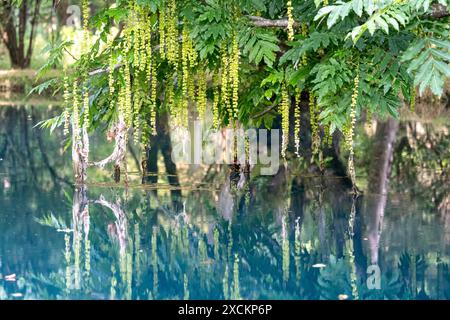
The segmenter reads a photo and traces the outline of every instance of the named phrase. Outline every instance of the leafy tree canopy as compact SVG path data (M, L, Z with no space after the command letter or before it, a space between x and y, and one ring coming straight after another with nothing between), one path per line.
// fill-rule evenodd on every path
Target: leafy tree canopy
M276 106L283 117L283 131L289 130L289 109L292 101L299 102L302 92L310 95L312 129L324 128L326 132L341 130L351 148L354 123L364 110L369 114L397 116L402 97L413 104L417 87L421 95L429 88L436 96L442 96L446 80L450 75L450 53L448 0L351 0L347 1L313 0L117 0L115 5L103 9L89 17L89 2L83 0L84 25L85 35L76 61L66 73L65 86L66 111L59 121L73 119L75 132L79 128L114 122L122 117L128 128L132 127L144 131L142 138L144 145L154 132L158 112L169 110L174 125L186 127L189 115L201 118L211 109L214 126L242 124L253 126L265 125L271 128ZM74 44L66 42L58 45L44 70L60 60L61 52ZM295 133L298 137L300 110L295 112L296 119ZM120 29L117 34L112 32L113 27ZM93 30L98 37L92 37Z

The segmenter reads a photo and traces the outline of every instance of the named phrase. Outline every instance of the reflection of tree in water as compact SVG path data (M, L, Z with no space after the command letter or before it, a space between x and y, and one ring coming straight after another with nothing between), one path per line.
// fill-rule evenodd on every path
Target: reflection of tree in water
M352 201L348 181L341 178L309 176L302 171L287 171L285 167L274 177L247 177L245 183L237 183L234 189L229 178L229 167L213 177L222 180L220 191L190 191L178 196L178 205L162 194L129 190L129 196L94 196L99 191L92 187L88 198L87 189L80 185L74 192L70 228L65 235L70 237L67 268L65 255L60 256L61 268L32 274L23 269L31 297L47 297L140 299L155 298L221 298L225 297L266 298L336 299L340 293L352 298L445 298L450 296L447 242L438 228L434 236L427 232L422 242L404 242L405 234L395 228L407 222L409 228L415 230L424 226L423 216L391 208L396 195L386 197L386 189L404 188L408 190L420 173L417 163L423 162L430 166L444 169L445 148L433 155L420 137L435 139L433 151L448 143L448 139L435 137L434 133L417 136L415 144L408 142L409 147L414 146L415 159L402 155L404 127L401 123L395 145L395 124L385 123L377 127L379 133L374 136L375 145L394 144L393 177L398 179L389 179L389 165L392 153L379 153L377 158L369 155L378 175L372 175L367 194ZM445 195L441 192L445 185L447 175L436 174L429 183L419 179L427 188L411 192L411 207L418 205L431 215L443 206ZM382 290L369 291L365 285L367 265L378 263L382 269ZM2 137L8 133L15 145L24 143L25 136L13 131L1 131ZM7 156L28 160L26 152L7 151ZM22 168L29 176L33 175L33 164L26 160ZM61 183L44 167L46 178L57 185ZM30 150L34 154L39 146L33 138ZM12 173L15 163L8 160L8 174ZM34 168L39 168L42 159L35 159ZM383 245L383 240L392 246L388 251ZM0 152L6 141L0 139ZM445 218L447 209L440 209ZM312 267L324 263L324 268ZM38 171L36 180L42 181Z
M13 108L5 107L0 108L0 120L2 124L0 128L0 168L3 175L3 180L13 180L22 182L33 183L40 186L55 186L61 183L68 183L63 173L56 168L63 168L66 159L60 156L56 157L49 156L49 153L59 152L61 149L62 136L57 133L53 136L49 138L47 133L43 132L40 128L34 128L43 115L36 107L22 106ZM57 111L50 107L46 111L49 115Z
M73 208L79 214L74 216L73 226L78 225L83 234L87 235L84 203L90 204L90 228L89 237L91 244L91 273L87 274L83 262L87 257L84 251L80 250L81 281L79 289L74 286L68 291L64 289L64 272L46 276L46 282L31 281L35 294L44 295L48 285L56 286L61 283L60 295L73 298L101 297L122 299L181 298L189 292L189 298L223 298L226 293L230 298L238 294L244 298L261 298L268 297L309 299L324 298L336 298L341 293L353 298L356 291L359 298L382 297L384 293L390 297L405 297L411 290L410 271L403 272L407 263L404 257L400 265L387 266L383 260L379 260L384 270L382 283L394 283L380 291L369 292L365 286L365 272L352 271L352 267L361 268L357 259L353 260L350 255L361 257L356 247L361 238L356 236L362 226L356 217L353 226L354 236L350 230L349 219L352 203L348 203L349 210L346 216L333 216L328 189L323 192L323 201L312 208L307 204L318 200L308 187L308 181L297 179L292 185L288 200L291 209L284 223L277 218L279 210L285 210L286 202L274 206L266 203L260 192L255 192L255 203L245 216L236 211L232 212L234 219L232 223L216 215L212 242L208 241L208 231L201 227L193 214L198 207L208 203L208 196L204 195L200 204L197 197L186 197L186 210L178 212L172 209L171 200L160 197L159 203L143 198L141 194L127 196L125 201L116 196L111 202L106 195L94 201L88 201L84 193L75 194ZM333 241L336 233L325 232L325 242L319 239L319 227L316 223L322 209L325 213L325 229L334 228L336 224L330 219L343 219L344 233L344 246L341 256L337 249L339 242ZM439 298L449 293L449 287L445 280L449 270L444 262L440 262L438 275L442 279ZM420 283L426 274L419 270L416 274L416 283ZM360 206L355 205L354 217L361 216ZM287 246L290 263L286 263L284 250ZM327 267L320 269L312 266L323 262ZM416 264L423 265L422 258L416 258ZM100 213L102 207L107 208L107 215ZM327 250L323 251L323 243L328 243ZM432 261L428 261L427 269L432 266ZM111 239L117 239L117 248ZM60 276L61 280L56 281L55 276ZM303 206L298 199L304 199ZM102 206L91 206L95 203ZM76 255L75 247L72 256Z

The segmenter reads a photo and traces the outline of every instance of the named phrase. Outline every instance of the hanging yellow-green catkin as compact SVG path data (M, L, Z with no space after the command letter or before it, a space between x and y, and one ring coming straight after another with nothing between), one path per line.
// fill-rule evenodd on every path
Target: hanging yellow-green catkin
M87 88L84 89L83 104L83 113L84 111L83 126L84 128L89 129L89 94Z
M66 74L64 77L64 91L63 95L64 103L64 111L63 115L64 119L64 136L66 136L69 134L70 118L69 108L70 102L70 95L71 97L70 90L69 78Z
M192 75L190 73L190 42L189 31L187 27L187 22L185 21L183 26L182 35L182 49L181 53L182 69L182 100L181 105L182 111L188 110L190 95L189 96L190 83Z
M320 139L318 129L318 123L316 113L316 106L315 99L314 95L310 91L309 100L310 119L311 133L311 141L312 145L311 146L313 155L315 155L319 153Z
M142 104L142 91L139 89L135 89L133 103L133 117L134 137L134 142L137 146L139 143L139 131L141 123L140 112Z
M411 88L410 106L410 110L411 112L415 112L416 96L416 89L413 85Z
M301 92L299 88L296 88L295 104L294 115L294 136L295 148L295 152L298 157L300 156L300 137L301 117Z
M330 124L326 124L325 126L324 124L324 137L323 141L326 147L331 147L332 145L332 134L330 128Z
M167 57L168 61L176 66L175 69L177 69L178 63L179 42L178 41L178 18L176 2L175 0L167 0L167 4L166 19L165 23L166 25L166 35Z
M151 80L152 65L153 59L152 37L152 32L153 30L151 21L150 20L145 23L144 21L143 28L146 29L142 32L144 32L145 42L143 50L145 51L145 65L144 69L146 69L147 73L147 77L146 79L148 84Z
M239 93L239 79L240 57L240 51L237 36L235 32L232 38L232 55L230 63L230 75L232 94L232 116L233 120L237 120L239 111L238 107Z
M132 96L131 79L130 68L129 64L126 60L124 63L125 90L125 109L124 107L125 115L124 113L126 126L131 127L132 117Z
M328 0L323 0L323 4L324 6L328 6L329 2Z
M76 79L73 83L72 95L73 99L73 113L72 117L73 125L73 138L75 142L79 141L79 132L80 124L79 111L80 105L78 85L78 81Z
M206 73L202 71L199 75L198 80L197 104L198 118L198 120L204 120L205 118L206 111L207 97L206 92L207 88L206 79Z
M308 27L306 23L302 23L301 26L301 33L304 38L306 38L308 35ZM301 63L304 67L308 63L306 54L305 53L302 57L302 59Z
M89 31L88 27L90 11L89 4L89 0L83 0L82 3L82 7L83 27L83 36L82 40L81 51L82 53L86 53L88 51L89 39Z
M130 26L130 41L132 41L133 57L133 67L137 70L139 69L140 61L140 40L141 36L140 31L140 26L138 12L136 2L134 0L130 2L130 10L131 14L130 21L131 19Z
M161 6L159 9L159 25L158 23L159 29L159 37L160 53L161 59L165 59L166 57L166 26L165 22L166 16L166 12L165 10L166 6L165 1L162 1Z
M114 58L114 54L112 48L112 42L110 46L109 65L109 73L108 77L109 89L110 98L114 94L115 90L115 82L114 73L116 62Z
M290 104L288 91L286 86L283 82L281 90L281 107L280 111L282 118L282 143L281 154L283 158L286 158L286 152L289 139L289 114Z
M358 101L359 93L359 75L358 73L354 79L354 86L353 90L351 106L350 111L350 122L344 132L346 144L349 151L348 165L348 169L350 177L354 186L356 186L356 177L354 165L354 151L353 146L354 130L356 122L356 110Z
M213 128L215 129L219 129L220 123L219 103L220 101L220 94L218 85L217 85L219 81L219 77L218 73L215 72L213 78L213 102L212 106L213 122Z
M182 122L184 122L180 119L180 115L177 115L176 109L175 111L174 94L174 77L172 74L166 81L166 90L165 95L166 103L167 107L170 112L171 116L176 120L175 123L178 126L182 126Z
M151 49L149 52L148 47L151 47L151 45L147 45L151 42L151 25L147 20L146 22L147 16L142 7L140 7L139 34L140 34L139 53L140 58L139 69L141 72L145 72L148 67L148 63L150 59L148 55L151 55Z
M151 88L150 101L151 105L150 112L150 126L152 135L156 135L157 133L156 124L156 120L157 98L157 80L156 59L153 59L151 65Z
M228 113L229 121L231 123L232 116L232 112L229 99L229 89L228 85L229 85L228 81L229 73L229 59L227 47L225 44L222 48L221 57L221 65L222 63L221 70L221 103Z
M289 41L293 41L294 39L294 26L293 9L292 2L293 1L289 0L287 2L287 8L288 24L287 28L288 38Z
M188 35L186 39L186 54L188 59L188 63L190 70L191 70L196 67L197 63L198 56L197 52L194 47L192 40L189 35ZM195 97L195 89L194 76L192 72L189 72L190 76L188 76L187 91L188 96L187 98L189 102L189 100L194 101Z

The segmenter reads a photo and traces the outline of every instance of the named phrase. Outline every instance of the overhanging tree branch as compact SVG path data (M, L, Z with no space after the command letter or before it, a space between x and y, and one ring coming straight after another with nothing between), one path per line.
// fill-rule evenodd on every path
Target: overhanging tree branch
M273 20L274 19L268 19L256 16L248 16L248 18L252 23L253 25L257 27L274 28L287 28L288 24L288 18L277 19ZM298 26L298 25L297 21L296 23L295 21L294 26Z
M450 16L450 13L447 7L447 6L440 4L433 4L432 7L432 12L430 16L435 19L439 19Z

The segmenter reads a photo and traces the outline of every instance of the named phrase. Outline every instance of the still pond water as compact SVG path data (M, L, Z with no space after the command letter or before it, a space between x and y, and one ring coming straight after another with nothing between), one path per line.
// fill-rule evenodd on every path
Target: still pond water
M285 172L283 168L273 177L251 176L249 183L234 185L230 180L229 167L199 168L177 168L182 188L171 188L162 163L156 184L139 185L138 160L129 153L130 187L112 183L111 168L89 171L90 185L76 188L72 185L70 152L64 152L65 142L59 129L51 134L33 127L36 123L55 114L58 108L46 105L39 107L0 107L0 299L450 299L450 223L448 183L449 134L444 125L444 134L430 125L402 124L398 132L392 172L388 194L367 194L354 199L340 178L307 174L305 170ZM92 156L101 158L113 149L100 134L91 141ZM409 148L400 149L405 140ZM370 165L368 158L360 167Z

